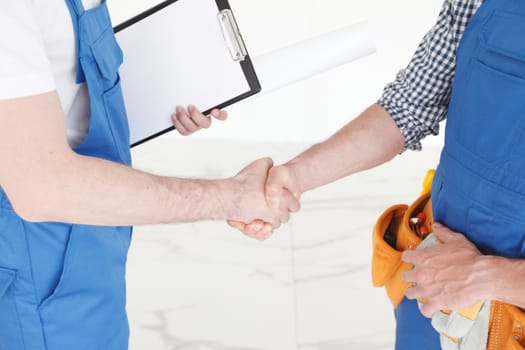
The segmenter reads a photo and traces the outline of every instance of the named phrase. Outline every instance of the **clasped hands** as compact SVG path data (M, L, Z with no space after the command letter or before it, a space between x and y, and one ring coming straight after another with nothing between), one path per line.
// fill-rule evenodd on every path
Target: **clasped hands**
M408 271L403 274L404 280L413 283L413 287L407 289L406 296L410 299L419 299L423 298L427 300L421 311L425 316L430 317L437 311L446 309L459 310L469 308L478 301L486 299L489 294L490 285L484 275L486 257L462 234L436 223L433 231L442 244L421 251L406 251L403 255L403 260L415 267ZM242 190L236 198L235 207L240 211L227 222L246 235L259 240L266 240L272 235L273 230L289 220L291 213L299 211L300 207L299 199L303 191L299 176L295 173L293 164L287 164L274 167L271 158L265 158L252 163L233 178L237 183L235 187Z
M487 284L482 273L484 269L479 267L485 258L473 244L467 240L465 236L436 223L434 233L443 244L421 251L408 251L403 254L403 260L413 265L413 269L404 273L403 278L414 285L405 292L408 299L427 299L422 309L423 314L429 317L439 310L444 309L460 310L469 307L479 300L483 300L487 294ZM264 158L250 164L231 179L226 180L226 192L219 191L224 209L223 217L229 218L228 224L248 236L260 240L267 240L281 224L289 221L291 213L299 211L300 207L299 199L303 191L300 185L300 179L289 164L274 167L271 158ZM187 108L178 107L172 118L175 127L183 135L189 135L201 129L209 128L213 119L223 120L227 118L226 111L214 109L209 116L204 116L194 105Z
M289 221L290 213L298 211L300 207L299 201L300 193L297 186L297 182L290 176L290 170L284 166L273 167L273 162L269 157L252 163L227 182L224 192L219 190L224 210L224 216L228 218L228 223L248 236L261 240L268 239L281 224ZM210 114L206 116L200 112L193 104L186 107L178 106L172 116L172 121L175 128L181 135L188 136L200 130L210 128L213 119L224 121L227 117L227 112L219 109L213 109Z
M228 220L228 224L250 237L260 240L267 240L281 224L289 221L291 213L299 211L301 191L296 177L291 168L285 165L273 167L273 161L269 158L264 158L251 163L232 179L238 183L236 187L241 189L236 197L234 205L238 211L235 215Z

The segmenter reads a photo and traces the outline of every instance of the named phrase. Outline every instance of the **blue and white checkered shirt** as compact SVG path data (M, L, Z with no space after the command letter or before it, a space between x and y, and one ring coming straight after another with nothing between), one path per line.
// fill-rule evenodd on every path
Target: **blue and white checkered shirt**
M395 81L387 85L378 103L386 109L394 119L405 138L405 148L415 150L421 150L421 140L431 134L436 135L439 131L439 122L446 118L455 71L456 57L456 51L465 29L471 18L483 2L483 0L445 0L436 25L426 34L407 67L399 72Z

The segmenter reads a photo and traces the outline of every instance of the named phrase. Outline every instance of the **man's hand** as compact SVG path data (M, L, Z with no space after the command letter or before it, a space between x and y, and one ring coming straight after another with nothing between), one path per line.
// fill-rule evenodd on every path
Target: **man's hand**
M284 195L288 193L293 195L298 201L303 193L299 187L299 182L296 175L291 166L283 165L271 168L269 172L265 187L265 194L268 205L272 208L279 208Z
M421 310L426 317L430 317L439 310L459 310L469 308L487 295L486 286L492 281L486 281L483 275L483 256L477 248L464 236L436 223L434 227L434 233L442 243L434 247L422 250L404 252L403 259L406 263L413 264L414 268L403 273L403 279L408 282L414 283L413 287L407 289L406 294L407 299L427 299Z
M223 121L227 119L227 112L223 110L213 109L210 116L204 116L195 106L191 105L186 109L181 106L176 107L176 111L172 116L173 123L176 129L180 134L185 136L190 135L199 130L209 128L212 123L212 118Z
M281 208L289 199L291 195L294 199L297 206L289 207L289 212L297 212L300 208L299 198L302 194L295 174L292 168L286 165L272 167L269 171L265 186L265 195L267 204L270 208L277 209ZM262 237L269 238L274 228L271 223L260 220L256 220L247 224L242 222L229 221L230 226L234 227L250 237Z
M293 196L287 191L281 190L279 201L274 201L271 209L267 204L265 196L265 186L269 172L273 165L272 159L266 158L251 163L232 179L239 184L242 191L237 193L236 198L233 203L236 212L232 216L228 222L231 226L239 229L248 236L261 240L269 238L273 231L273 229L277 229L281 224L289 221L290 216L290 212L298 211L300 206L298 199ZM251 223L249 226L242 223Z

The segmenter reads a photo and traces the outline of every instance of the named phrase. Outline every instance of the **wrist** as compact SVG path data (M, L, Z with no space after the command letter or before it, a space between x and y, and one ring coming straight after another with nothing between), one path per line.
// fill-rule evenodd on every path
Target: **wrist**
M303 195L302 194L308 190L312 189L309 185L308 177L304 162L298 159L294 159L282 165L283 167L287 168L289 176L293 179L291 179L295 184L295 192L297 192L292 194L298 198Z
M225 198L232 192L228 190L227 180L211 180L189 179L166 178L168 183L164 186L170 190L167 198L160 200L166 204L161 206L168 213L169 217L168 223L183 222L192 222L204 220L214 220L225 219L227 210L226 206L228 202ZM159 211L164 213L164 210Z
M525 308L525 298L523 295L523 291L525 288L525 283L522 278L525 273L525 260L519 258L515 259L495 256L486 256L487 268L487 277L491 283L492 287L489 294L490 300L497 300L517 306L521 308Z
M473 265L473 269L479 273L473 274L478 282L477 292L478 292L480 300L501 300L500 292L501 290L502 269L505 269L506 259L497 256L485 255L481 255Z
M229 220L237 220L239 216L238 214L240 210L240 199L242 195L242 186L233 178L228 178L228 179L212 181L213 193L212 201L217 204L214 205L215 209L212 219Z

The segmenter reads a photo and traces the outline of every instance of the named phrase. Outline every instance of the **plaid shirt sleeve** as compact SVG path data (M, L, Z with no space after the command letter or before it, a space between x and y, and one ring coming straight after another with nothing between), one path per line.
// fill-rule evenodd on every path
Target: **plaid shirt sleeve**
M388 111L395 121L405 138L405 149L421 150L421 140L430 134L437 135L439 131L439 122L446 118L455 70L456 50L466 27L470 19L484 0L445 0L436 24L424 37L407 67L399 72L395 80L386 86L378 103Z

